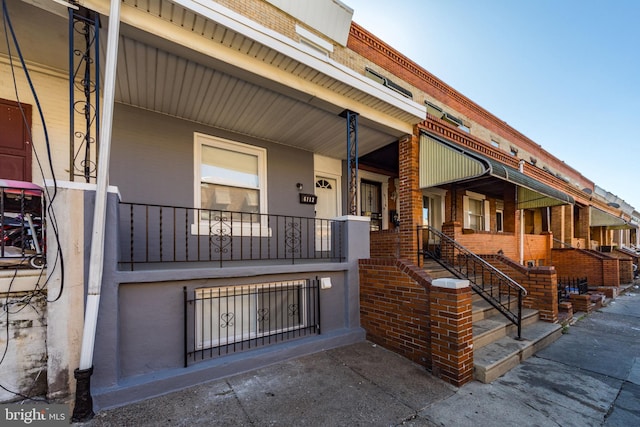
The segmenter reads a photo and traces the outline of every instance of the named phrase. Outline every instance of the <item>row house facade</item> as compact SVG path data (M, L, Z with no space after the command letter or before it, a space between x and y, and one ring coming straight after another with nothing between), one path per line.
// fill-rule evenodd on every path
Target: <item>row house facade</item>
M352 21L353 9L338 0L303 2L291 0L150 0L42 2L13 1L6 10L13 44L0 48L0 86L1 122L16 138L2 141L0 178L35 183L44 188L47 268L0 275L0 292L15 303L30 295L31 306L6 322L33 326L23 332L37 344L25 346L6 336L10 356L0 369L15 390L70 402L76 421L90 418L93 412L283 360L370 338L408 356L445 380L460 385L471 379L473 353L468 334L454 363L443 362L435 326L452 311L469 317L467 291L432 288L435 277L423 263L426 258L469 259L442 243L450 241L483 258L503 275L527 276L517 287L542 286L544 298L525 297L524 306L539 310L550 324L558 321L556 278L586 271L590 287L615 289L632 280L639 213L541 147ZM403 306L414 306L417 314L403 327L413 335L408 346L392 342L378 321L396 309L377 305L370 299L390 278L412 290ZM441 314L433 304L440 292L456 301ZM16 399L16 393L0 394L2 402ZM108 188L99 171L106 170Z

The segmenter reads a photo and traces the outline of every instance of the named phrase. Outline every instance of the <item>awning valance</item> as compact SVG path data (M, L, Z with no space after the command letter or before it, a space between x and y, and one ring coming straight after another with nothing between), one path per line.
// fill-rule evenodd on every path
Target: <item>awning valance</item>
M590 226L595 227L600 226L604 226L610 229L632 229L637 227L629 223L622 218L619 217L599 209L592 206L589 207L590 213Z
M421 189L456 182L470 181L483 177L489 176L517 185L517 209L525 209L570 204L574 204L574 199L563 192L538 181L518 171L495 160L465 149L455 144L427 134L422 132L420 139L420 158L419 171Z

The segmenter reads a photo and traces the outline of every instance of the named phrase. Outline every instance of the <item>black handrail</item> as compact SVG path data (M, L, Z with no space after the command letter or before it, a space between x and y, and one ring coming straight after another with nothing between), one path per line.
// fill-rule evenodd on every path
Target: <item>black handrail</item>
M517 327L517 339L521 340L522 316L522 307L523 297L527 295L526 289L489 263L461 245L452 238L429 226L417 226L419 247L418 252L419 260L426 256L431 258L457 277L469 280L471 288ZM517 299L517 310L512 309L512 305ZM423 240L423 236L426 231L427 238Z

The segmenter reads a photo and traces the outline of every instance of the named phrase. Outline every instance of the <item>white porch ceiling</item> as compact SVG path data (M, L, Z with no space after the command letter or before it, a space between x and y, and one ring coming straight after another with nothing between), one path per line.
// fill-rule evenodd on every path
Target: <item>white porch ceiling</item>
M126 104L262 139L296 147L335 158L346 158L346 120L338 115L342 110L333 106L317 107L318 101L302 93L296 93L287 88L283 88L283 93L269 87L241 78L121 35L120 39L117 74L116 101ZM359 150L361 155L393 142L403 134L391 130L383 131L377 130L361 122L358 130Z
M196 38L197 45L190 49L144 30L144 25L122 25L118 59L116 101L123 103L227 130L337 158L346 158L346 120L339 115L346 107L316 95L309 87L316 87L361 105L363 109L383 114L395 121L411 124L418 122L415 111L398 105L407 101L393 102L400 96L374 82L369 83L364 77L365 86L358 87L322 72L306 63L251 38L254 34L245 35L168 0L148 0L142 17L136 0L123 0L123 7L129 6L130 16L140 18L150 15ZM408 132L380 124L361 116L358 130L359 154L364 155L396 140ZM225 53L241 55L256 63L256 72L231 64ZM282 72L299 80L298 86L281 82L273 77ZM106 40L106 25L103 21L102 41ZM272 73L268 76L260 75L265 67ZM102 43L102 51L106 51L106 43ZM369 92L366 85L372 85L373 90ZM206 52L216 52L217 56Z

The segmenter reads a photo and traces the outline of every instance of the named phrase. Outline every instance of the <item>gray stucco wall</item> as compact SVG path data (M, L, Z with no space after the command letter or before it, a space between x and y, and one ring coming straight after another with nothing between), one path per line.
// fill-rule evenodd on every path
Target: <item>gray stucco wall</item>
M267 149L268 213L272 214L314 217L314 205L300 204L296 183L301 182L306 193L314 193L314 166L312 153L286 146L249 137L121 104L116 103L110 169L110 184L118 187L125 202L158 204L175 206L194 207L194 131Z
M265 262L260 264L223 268L211 268L199 263L181 266L159 264L156 268L137 271L120 271L117 265L120 242L116 233L107 233L105 245L105 261L94 355L94 371L91 383L95 409L113 407L191 385L260 367L278 361L364 340L366 336L359 323L359 297L357 259L368 257L369 243L368 221L356 218L343 218L347 227L342 237L347 253L347 261L298 264ZM321 333L204 361L184 367L184 340L183 287L193 290L199 287L208 287L251 284L285 280L312 279L317 278L331 278L332 288L320 290ZM117 230L119 204L114 194L109 198L106 230ZM87 192L86 203L92 204L94 197L93 192ZM87 235L90 235L91 217L86 220Z

